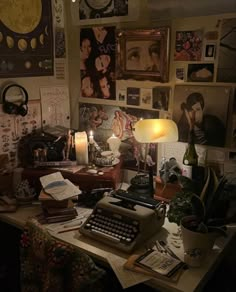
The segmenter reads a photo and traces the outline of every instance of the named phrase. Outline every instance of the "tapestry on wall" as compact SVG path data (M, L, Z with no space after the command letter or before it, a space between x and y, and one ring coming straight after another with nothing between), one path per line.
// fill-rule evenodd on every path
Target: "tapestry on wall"
M188 143L189 139L190 128L193 128L194 134L195 144L207 145L221 147L226 146L227 129L228 107L231 91L229 87L196 86L185 86L180 85L175 87L173 113L172 118L177 124L179 132L179 141Z
M140 144L134 139L132 131L132 124L139 120L141 118L158 118L160 112L156 111L139 109L115 106L99 105L84 103L79 103L79 131L85 131L88 133L92 130L94 134L95 141L105 150L108 150L108 146L107 139L113 134L120 138L121 142L120 151L124 158L124 168L136 170L138 169L138 165L143 159L142 155L145 144ZM152 144L150 148L150 156L153 162L156 163L156 145ZM140 165L141 169L145 165Z
M115 81L115 50L116 46L115 41L115 27L104 27L96 26L91 28L84 28L80 30L80 61L81 83L81 97L97 98L104 99L110 99L114 100L116 98Z
M0 78L15 77L44 76L49 75L53 75L53 48L52 23L51 0L11 0L1 0L0 5Z
M219 47L218 69L217 74L217 82L230 82L235 83L236 81L236 18L232 18L234 19L226 19L222 21L220 40Z

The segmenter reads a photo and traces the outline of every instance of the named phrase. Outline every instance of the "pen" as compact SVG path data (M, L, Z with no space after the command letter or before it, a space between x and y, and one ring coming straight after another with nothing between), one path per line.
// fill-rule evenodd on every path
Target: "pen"
M64 225L63 227L65 228L69 227L80 226L82 223L81 219L80 221L75 220L77 221L65 224Z
M63 233L75 230L78 230L79 228L79 226L75 227L72 228L59 231L57 232L59 233Z

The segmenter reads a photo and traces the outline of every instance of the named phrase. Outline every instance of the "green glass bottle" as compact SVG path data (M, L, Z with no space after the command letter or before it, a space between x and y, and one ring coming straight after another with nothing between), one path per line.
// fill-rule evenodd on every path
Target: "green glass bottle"
M194 135L193 131L190 132L189 141L186 150L183 157L182 175L190 178L191 180L192 178L192 168L197 166L198 164L198 157L195 146L194 141Z

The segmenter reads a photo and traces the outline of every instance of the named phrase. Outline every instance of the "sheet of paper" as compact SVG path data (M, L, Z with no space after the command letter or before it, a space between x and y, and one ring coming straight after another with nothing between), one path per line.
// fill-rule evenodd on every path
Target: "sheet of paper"
M136 273L131 271L129 271L123 267L127 259L122 258L112 254L108 256L108 261L121 284L123 289L125 289L127 288L146 281L150 279L151 279L151 277L140 273Z
M60 172L56 172L54 173L40 177L40 181L43 188L44 188L51 183L55 182L56 181L63 181L64 179L61 173Z

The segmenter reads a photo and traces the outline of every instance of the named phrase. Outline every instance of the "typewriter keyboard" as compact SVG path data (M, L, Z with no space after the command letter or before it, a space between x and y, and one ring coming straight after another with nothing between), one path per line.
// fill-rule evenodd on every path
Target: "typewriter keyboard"
M131 220L133 219L102 209L98 208L94 210L94 211L87 220L84 225L84 229L88 232L90 232L111 241L128 245L132 243L135 239L139 232L139 222L136 220Z

